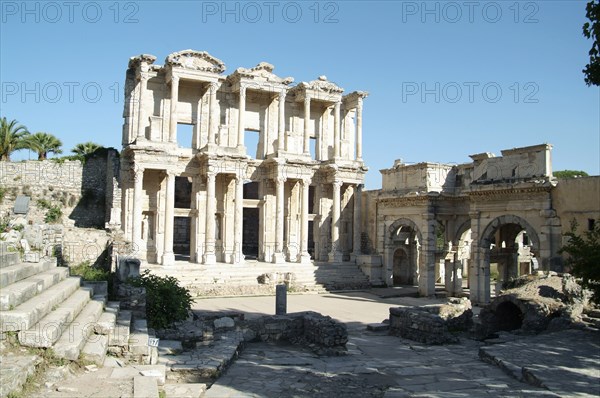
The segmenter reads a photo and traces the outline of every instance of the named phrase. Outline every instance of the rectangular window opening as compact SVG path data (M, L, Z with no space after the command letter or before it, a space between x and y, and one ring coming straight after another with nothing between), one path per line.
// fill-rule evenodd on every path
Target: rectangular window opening
M177 142L179 147L186 148L193 148L193 135L195 124L179 123L177 125Z
M245 130L244 139L244 144L246 148L246 153L254 159L262 159L258 156L260 132L255 130Z
M310 145L310 153L311 159L316 160L316 137L310 137L309 143Z

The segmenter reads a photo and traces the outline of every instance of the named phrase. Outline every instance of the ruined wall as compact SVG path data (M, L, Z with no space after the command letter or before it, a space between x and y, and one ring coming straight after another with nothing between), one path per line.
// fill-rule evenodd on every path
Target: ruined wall
M600 194L600 176L587 177L568 179L560 179L552 192L552 199L554 208L558 216L561 220L563 233L568 232L570 229L571 220L575 220L578 224L578 231L581 232L588 230L589 225L589 220L597 220L594 222L600 222Z
M63 213L63 224L81 227L96 227L103 228L107 217L107 210L106 203L111 204L113 200L114 189L112 183L113 173L116 150L101 151L96 155L90 157L84 164L79 161L67 161L60 163L51 160L39 161L7 162L0 162L0 187L6 188L6 194L3 202L0 206L1 212L12 211L16 197L20 195L31 197L30 207L35 206L38 200L43 199L48 201L53 205L60 206ZM43 222L43 210L41 215L33 214L33 222ZM110 189L107 189L107 179L111 180ZM42 219L35 217L39 215Z

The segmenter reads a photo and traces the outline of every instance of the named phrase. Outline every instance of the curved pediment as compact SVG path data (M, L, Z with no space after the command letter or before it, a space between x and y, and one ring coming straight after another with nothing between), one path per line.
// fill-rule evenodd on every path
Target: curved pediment
M220 60L203 51L202 52L189 49L169 54L165 61L165 65L177 66L182 68L207 72L217 73L219 74L225 71L225 64Z
M333 94L339 94L343 93L344 89L336 85L335 83L328 81L326 76L321 76L316 80L309 82L301 82L298 86L305 89Z
M142 55L135 56L130 58L128 66L129 69L136 69L140 64L145 63L149 65L151 65L156 61L156 57L152 55L148 54L140 54Z
M275 83L279 84L288 85L295 80L291 77L281 78L273 73L274 67L272 64L265 62L260 62L258 65L252 68L245 68L239 67L231 76L237 76L243 78L247 78L271 83Z

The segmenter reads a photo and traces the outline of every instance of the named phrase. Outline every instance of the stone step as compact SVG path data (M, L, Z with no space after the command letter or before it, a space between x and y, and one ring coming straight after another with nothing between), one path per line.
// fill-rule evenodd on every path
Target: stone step
M86 288L80 288L76 291L36 324L28 330L21 330L18 335L20 344L25 346L36 347L51 347L61 336L65 330L82 310L85 308L91 297L91 290ZM72 331L67 331L68 335Z
M166 398L199 398L205 392L207 388L206 384L202 383L179 383L175 384L165 384L163 388L164 389Z
M6 311L0 311L0 332L11 331L27 330L33 327L42 318L52 311L53 307L57 306L80 288L80 277L69 277L23 303L12 310Z
M156 379L150 377L140 376L136 376L133 378L134 382L134 389L133 394L134 398L159 398L159 394L158 385Z
M36 355L28 355L24 356L18 355L4 355L0 357L0 397L4 397L11 396L11 393L18 397L22 396L19 391L26 382L29 376L33 375L37 364L42 360Z
M166 367L163 365L131 365L123 367L114 367L110 376L111 379L128 379L130 380L137 376L142 376L156 380L159 386L164 385L166 380Z
M13 309L31 298L52 286L65 279L69 274L68 268L62 267L55 267L47 271L42 272L12 284L0 290L0 310L8 310Z
M99 301L91 300L87 304L72 322L68 325L65 331L52 347L57 357L72 360L78 359L81 350L87 342L94 330L96 322L102 313L103 307L103 303Z
M0 268L4 268L10 266L20 263L20 253L17 251L13 252L7 251L3 251L0 255Z
M109 311L104 311L100 316L100 317L95 324L94 329L94 333L100 335L104 335L108 336L115 329L116 323L116 313Z
M102 366L106 357L108 344L108 336L95 334L89 337L81 352L84 360L92 362L99 366Z
M0 288L3 288L9 285L29 277L48 270L56 266L56 258L51 259L45 259L38 263L20 263L0 269Z
M109 341L108 345L111 346L124 347L128 345L130 336L131 322L132 316L132 312L128 310L121 310L116 319L116 323L115 327L113 331L109 332Z
M129 349L132 354L137 355L149 356L151 347L148 345L149 339L147 324L147 321L144 319L134 320L133 330L130 336L129 343Z

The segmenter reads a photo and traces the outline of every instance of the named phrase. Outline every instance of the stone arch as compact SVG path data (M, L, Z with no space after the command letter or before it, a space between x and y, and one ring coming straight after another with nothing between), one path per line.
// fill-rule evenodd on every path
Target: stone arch
M389 242L392 242L394 235L399 228L404 227L410 227L415 233L419 242L422 242L422 238L420 230L416 223L411 220L407 218L400 218L395 221L388 229L388 236Z
M453 245L457 245L457 244L461 239L463 235L467 230L471 229L471 219L468 219L462 223L456 231L452 242Z
M504 215L497 217L488 224L481 235L479 242L479 246L485 249L489 249L491 243L494 235L497 230L504 225L511 224L516 224L525 230L535 249L539 251L540 247L539 235L536 230L531 225L531 224L521 217L514 215Z

